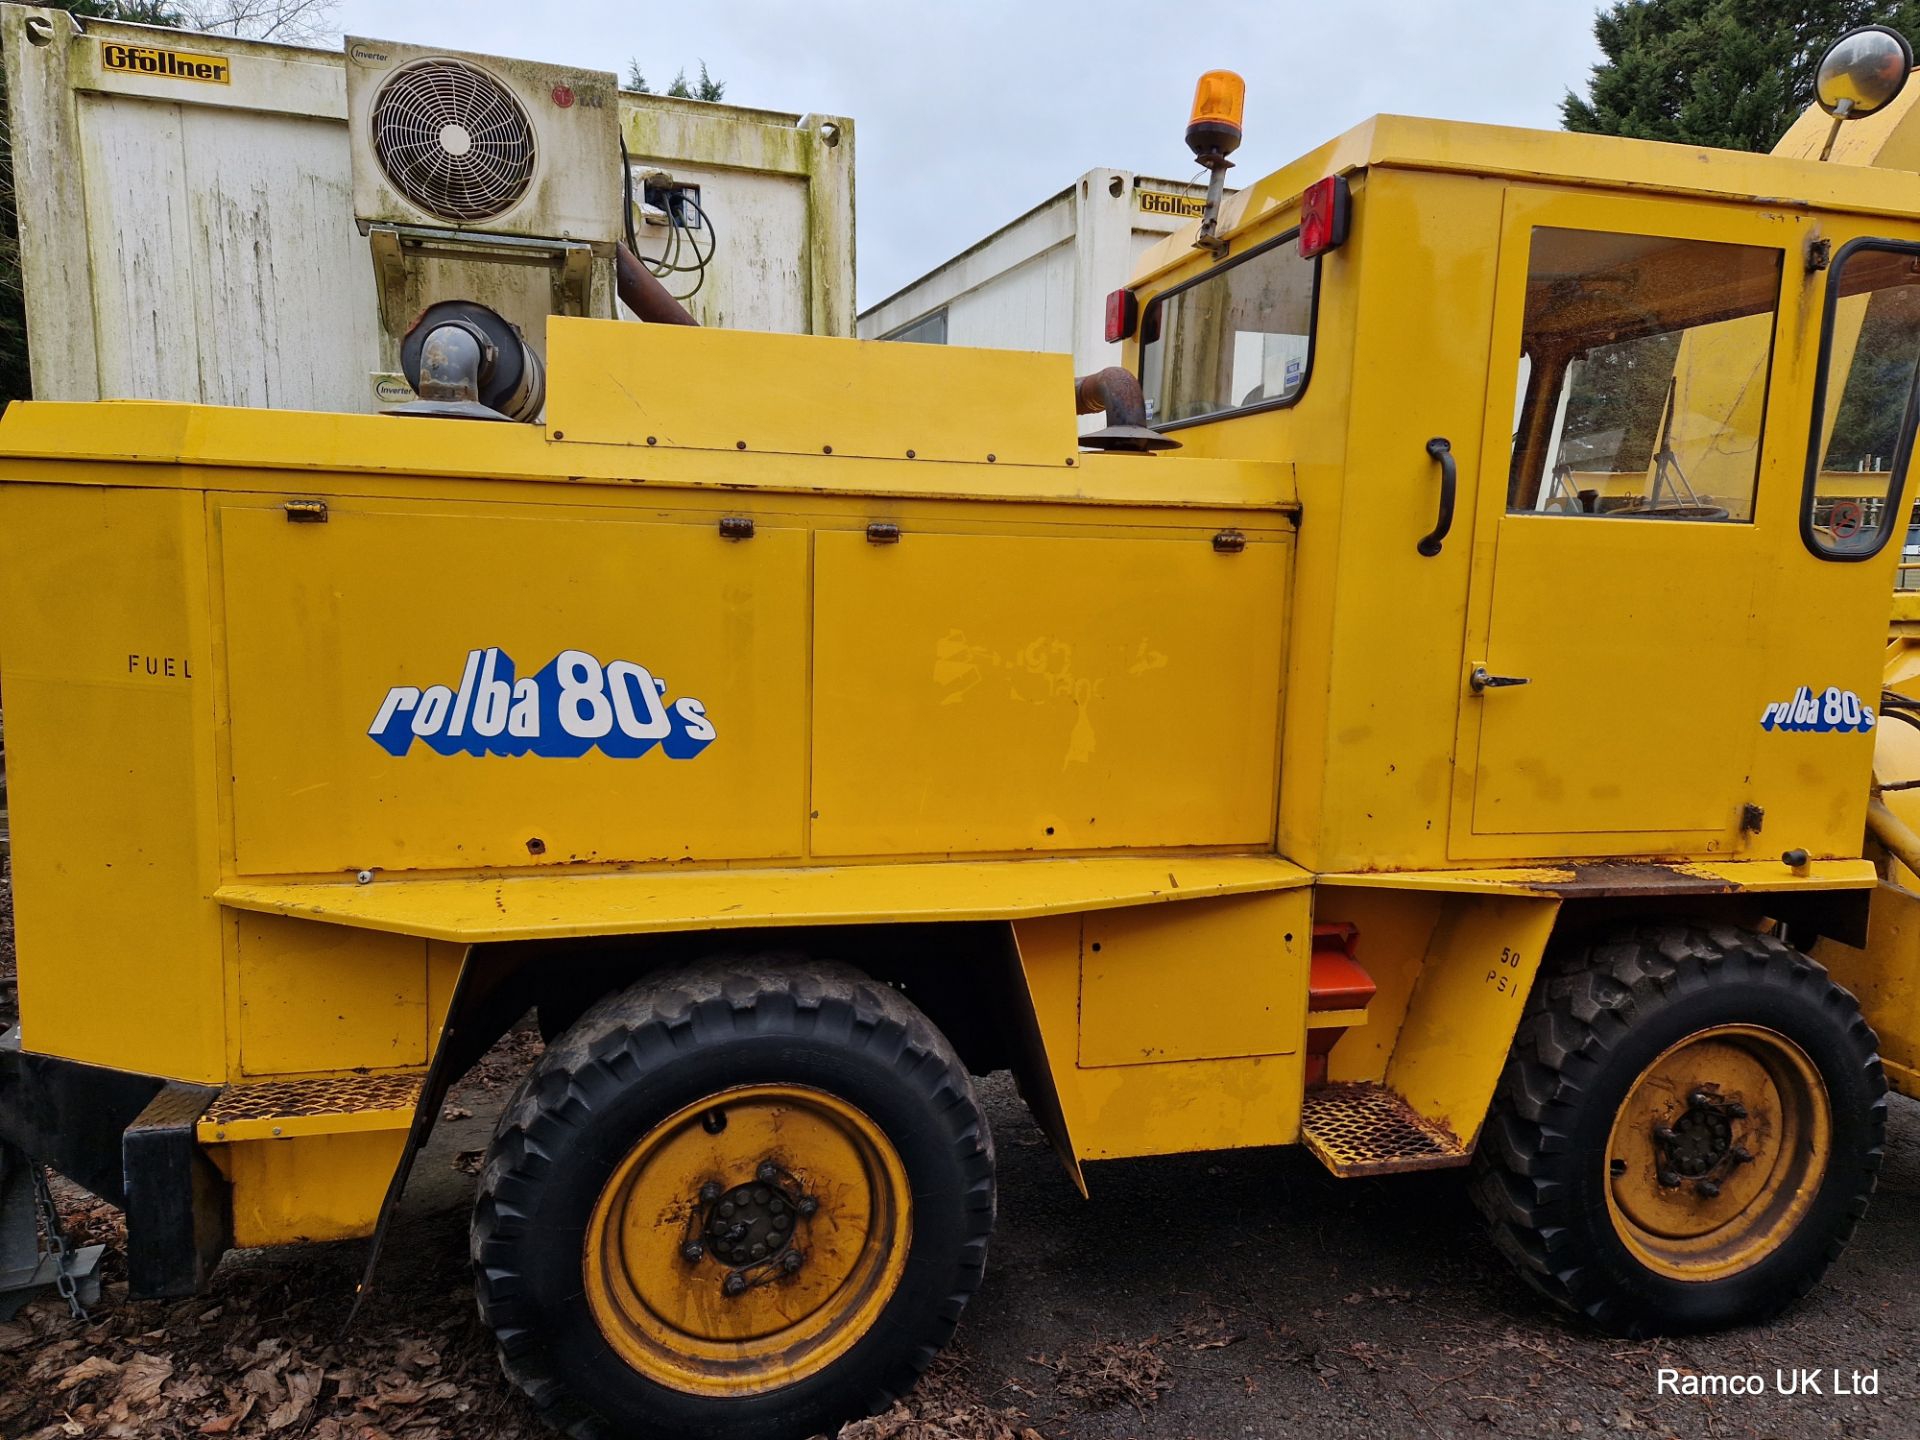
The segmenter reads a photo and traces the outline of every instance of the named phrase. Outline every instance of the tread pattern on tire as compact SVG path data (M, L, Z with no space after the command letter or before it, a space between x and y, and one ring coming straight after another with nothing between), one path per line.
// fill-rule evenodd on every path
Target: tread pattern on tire
M981 1282L996 1205L992 1135L963 1063L943 1036L905 996L848 965L809 957L760 954L715 958L663 973L600 1000L546 1050L502 1112L481 1176L470 1239L480 1317L495 1332L503 1371L552 1426L580 1440L604 1440L620 1431L570 1394L528 1308L512 1257L531 1220L524 1199L596 1104L687 1049L736 1035L774 1033L832 1038L883 1060L902 1083L915 1089L941 1118L969 1182L962 1201L967 1227L954 1284L925 1329L899 1350L879 1388L865 1399L870 1413L883 1409L909 1390L951 1335L964 1306Z
M1883 1157L1886 1106L1885 1083L1875 1037L1851 995L1832 981L1820 964L1774 937L1733 927L1643 923L1596 932L1548 957L1531 1003L1520 1024L1476 1153L1472 1190L1475 1202L1491 1227L1496 1246L1534 1289L1606 1330L1637 1336L1659 1327L1604 1281L1583 1250L1566 1176L1574 1116L1602 1061L1639 1017L1668 1001L1706 988L1721 973L1784 989L1824 1008L1843 1026L1873 1102L1868 1119L1870 1142L1861 1155L1848 1206L1825 1246L1825 1260L1837 1259L1866 1210ZM1808 1293L1820 1276L1815 1266L1778 1290L1764 1315L1778 1312Z

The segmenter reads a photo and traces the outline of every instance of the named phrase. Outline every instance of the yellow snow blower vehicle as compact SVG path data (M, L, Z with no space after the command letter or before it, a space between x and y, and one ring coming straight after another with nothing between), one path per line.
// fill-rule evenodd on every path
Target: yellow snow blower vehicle
M543 415L523 339L478 306L428 312L415 336L411 418L124 403L14 405L0 424L0 676L6 707L22 1023L0 1052L0 1132L14 1184L43 1162L125 1208L135 1294L192 1293L229 1248L379 1236L451 1082L531 1008L551 1041L499 1120L472 1220L478 1298L512 1379L573 1434L800 1438L903 1393L946 1338L982 1276L994 1211L994 1150L970 1075L1010 1068L1076 1184L1113 1158L1300 1143L1341 1177L1467 1166L1498 1246L1547 1297L1626 1335L1756 1321L1804 1294L1854 1230L1880 1169L1887 1087L1920 1092L1920 815L1901 816L1920 771L1920 687L1882 689L1920 391L1920 134L1906 42L1877 28L1845 37L1821 71L1821 103L1772 156L1380 116L1223 200L1243 99L1234 76L1206 77L1187 139L1216 180L1206 214L1147 256L1106 317L1125 364L1075 381L1065 357L556 318L545 339L547 390Z

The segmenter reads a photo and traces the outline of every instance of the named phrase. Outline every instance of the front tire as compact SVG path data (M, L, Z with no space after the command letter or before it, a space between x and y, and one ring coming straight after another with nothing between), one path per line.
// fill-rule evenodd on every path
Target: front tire
M1477 1151L1474 1194L1500 1248L1537 1290L1608 1331L1631 1336L1703 1330L1766 1319L1806 1293L1843 1248L1865 1210L1882 1160L1887 1091L1875 1039L1853 1000L1817 963L1775 938L1726 927L1642 925L1606 931L1551 956L1519 1031Z
M652 978L595 1004L546 1051L503 1114L485 1165L471 1236L481 1313L498 1337L503 1366L554 1425L578 1437L702 1435L720 1440L787 1440L833 1430L840 1421L882 1408L908 1389L947 1338L982 1274L994 1210L992 1139L964 1068L932 1024L900 994L842 965L765 956L713 962Z

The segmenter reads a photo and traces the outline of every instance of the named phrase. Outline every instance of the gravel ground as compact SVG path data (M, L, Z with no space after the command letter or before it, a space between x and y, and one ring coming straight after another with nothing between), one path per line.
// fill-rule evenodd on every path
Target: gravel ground
M1000 1216L985 1286L967 1313L956 1346L904 1407L843 1429L840 1440L1224 1440L1228 1437L1428 1437L1466 1435L1913 1436L1920 1391L1920 1106L1894 1102L1888 1166L1872 1212L1822 1288L1775 1324L1717 1336L1635 1343L1603 1340L1546 1309L1490 1252L1456 1174L1338 1183L1301 1152L1264 1150L1093 1167L1090 1201L1079 1200L1004 1078L983 1084L1001 1155ZM176 1305L127 1303L118 1251L109 1257L109 1295L89 1325L44 1300L0 1328L0 1437L279 1435L358 1440L539 1436L539 1425L497 1377L489 1341L474 1319L464 1247L473 1153L538 1038L519 1033L455 1094L386 1256L380 1285L355 1325L345 1326L361 1246L251 1252L228 1259L208 1296ZM1660 1393L1661 1368L1702 1375L1759 1375L1769 1394L1699 1397ZM68 1187L62 1206L75 1238L122 1244L117 1214ZM1821 1393L1779 1396L1775 1376L1816 1369ZM12 958L7 908L0 915L0 1008L8 1003ZM1878 1394L1835 1394L1834 1371L1877 1375Z

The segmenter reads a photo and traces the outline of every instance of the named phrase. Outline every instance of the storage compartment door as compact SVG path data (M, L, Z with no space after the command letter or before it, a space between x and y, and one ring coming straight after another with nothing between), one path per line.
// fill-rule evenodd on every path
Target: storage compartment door
M1206 534L1150 539L911 533L894 545L872 545L860 531L816 535L813 853L836 856L1081 850L1110 847L1265 844L1273 835L1283 630L1290 536L1254 537L1240 553L1216 553Z

